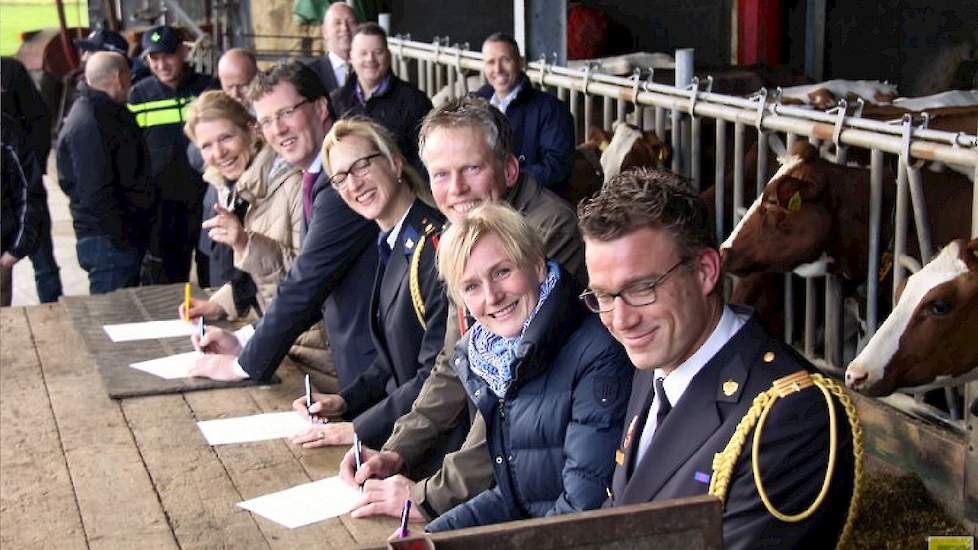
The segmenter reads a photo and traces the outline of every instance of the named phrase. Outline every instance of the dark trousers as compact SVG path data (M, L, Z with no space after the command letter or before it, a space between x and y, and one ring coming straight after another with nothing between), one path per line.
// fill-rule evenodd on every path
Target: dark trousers
M166 279L165 283L185 282L189 280L192 256L196 247L200 231L201 217L201 203L191 204L180 201L163 200L161 206L161 214L159 239L162 264Z
M139 270L142 257L142 252L135 248L123 247L114 244L110 238L102 236L81 237L77 242L76 248L79 264L88 273L90 294L100 294L110 292L121 288L135 286L139 284Z
M40 303L56 302L63 293L58 264L55 259L51 234L51 220L49 211L46 205L43 209L39 231L39 245L36 251L28 257L33 265L37 293Z

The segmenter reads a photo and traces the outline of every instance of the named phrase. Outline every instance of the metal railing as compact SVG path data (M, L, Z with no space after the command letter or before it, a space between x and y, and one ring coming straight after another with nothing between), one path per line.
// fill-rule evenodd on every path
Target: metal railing
M553 65L544 59L526 64L529 81L568 103L578 134L595 124L595 101L600 98L600 126L607 130L631 112L634 123L664 139L669 128L673 153L671 169L689 178L698 190L706 182L701 170L701 158L707 138L702 129L703 118L715 120L714 140L717 232L719 243L745 212L744 161L748 127L756 131L758 147L755 193L759 194L768 181L768 135L783 135L789 149L795 140L805 137L815 145L831 141L836 147L836 163L845 164L850 146L870 151L871 195L867 291L866 340L875 332L880 322L878 273L881 253L880 231L886 154L897 158L893 293L909 271L915 271L933 255L920 175L916 161L935 161L969 169L973 182L978 181L978 138L975 134L946 132L915 125L908 115L895 123L862 118L859 104L853 114L843 100L835 110L823 112L779 103L779 92L763 90L749 98L713 93L711 77L705 83L693 78L689 86L679 87L652 82L652 75L623 77L597 73L589 66L579 70ZM388 39L396 75L413 82L431 98L447 85L450 98L469 90L461 85L472 72L482 75L482 53L468 50L468 44L449 46L447 38L430 43L411 41L409 36ZM831 275L803 277L806 296L801 351L819 367L838 376L857 350L844 348L842 291L839 278ZM919 394L911 398L897 395L889 399L902 409L913 409L963 431L955 396L948 395L949 414L936 410L929 416ZM785 331L787 343L794 344L795 318L792 295L799 275L785 274ZM724 212L725 196L727 126L733 124L733 211ZM913 210L922 262L906 255L909 208ZM978 184L974 184L971 235L978 238ZM819 309L824 309L822 355L817 354ZM824 278L824 301L818 301L818 278Z

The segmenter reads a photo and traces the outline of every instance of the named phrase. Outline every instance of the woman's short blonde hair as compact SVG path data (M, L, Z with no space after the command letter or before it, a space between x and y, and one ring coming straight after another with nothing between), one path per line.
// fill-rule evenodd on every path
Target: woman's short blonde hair
M441 235L438 251L438 267L442 278L445 282L450 298L457 304L463 304L459 285L472 250L480 238L490 233L495 234L500 240L510 260L522 269L534 268L545 260L542 240L526 221L521 214L505 203L490 202L473 209L465 219L454 223Z
M240 103L222 91L207 91L199 96L189 107L186 122L184 126L184 132L190 140L196 143L195 131L198 124L205 121L226 120L230 122L245 135L251 136L256 120L254 116ZM259 140L255 132L255 146Z
M352 136L365 140L384 156L393 168L395 163L395 158L399 160L402 166L402 176L408 183L411 189L415 194L424 198L430 197L430 191L417 173L406 161L391 133L384 127L370 119L360 116L347 119L342 119L334 123L330 131L324 139L322 147L322 156L324 169L329 176L333 175L334 171L329 162L329 153L332 148L345 139Z

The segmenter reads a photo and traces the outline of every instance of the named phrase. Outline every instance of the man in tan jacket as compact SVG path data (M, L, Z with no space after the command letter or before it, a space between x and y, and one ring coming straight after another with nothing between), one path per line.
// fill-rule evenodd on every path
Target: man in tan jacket
M438 472L417 471L417 465L432 462L431 451L440 437L459 423L468 421L469 406L465 392L449 362L465 324L464 316L450 305L444 346L410 413L399 419L390 438L380 452L364 448L362 467L355 472L353 453L347 453L341 465L341 476L350 483L364 486L363 498L352 517L364 517L381 514L399 517L405 499L410 498L416 505L412 510L413 520L430 520L492 486L493 476L486 445L484 420L476 415L461 450L446 455ZM481 99L467 98L451 101L426 115L420 131L419 152L430 176L432 193L439 209L451 222L463 219L469 211L485 201L505 201L522 213L543 238L546 256L557 261L582 282L586 280L583 262L583 245L576 223L576 216L568 204L527 176L520 174L518 161L511 151L511 131L506 116Z

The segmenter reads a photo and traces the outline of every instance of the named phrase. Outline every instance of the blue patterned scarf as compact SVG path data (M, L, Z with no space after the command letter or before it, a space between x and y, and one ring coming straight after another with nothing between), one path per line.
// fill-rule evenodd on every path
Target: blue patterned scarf
M468 357L471 370L488 384L493 393L500 398L504 397L512 381L512 371L511 366L528 327L559 280L559 267L556 262L548 261L547 266L548 273L545 279L540 285L538 303L523 324L519 335L512 337L503 337L493 333L477 322L471 327L468 348Z

